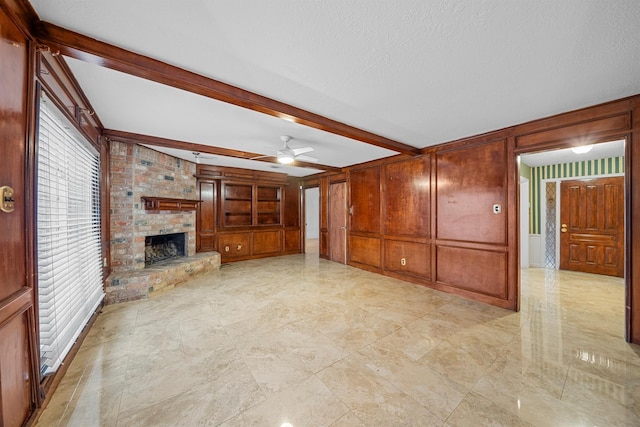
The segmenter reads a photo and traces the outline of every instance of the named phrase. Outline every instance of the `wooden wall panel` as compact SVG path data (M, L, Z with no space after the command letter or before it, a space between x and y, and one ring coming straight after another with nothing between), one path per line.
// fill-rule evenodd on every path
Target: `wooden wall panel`
M508 293L507 284L507 253L455 247L438 246L436 250L437 277L436 281L441 284L501 299L505 299Z
M381 224L380 217L380 167L373 167L351 171L350 176L350 207L352 211L350 218L350 232L380 233Z
M290 228L294 227L299 229L301 221L301 205L300 201L301 197L300 182L296 179L290 179L284 189L284 217L283 222L285 227Z
M27 125L27 81L26 77L28 72L27 39L4 13L0 13L0 95L0 175L0 186L10 186L14 189L15 209L12 213L0 212L0 276L2 280L0 288L0 302L25 286L26 268L24 260L27 249L25 245L27 240L25 235L26 223L25 201L26 195L24 166L26 162L27 141L26 137Z
M279 230L272 231L260 231L262 232L254 231L253 234L253 248L252 252L254 255L275 254L281 252L281 235Z
M507 171L506 140L498 140L489 143L474 145L437 153L436 161L437 169L437 204L436 208L437 228L437 238L451 240L505 245L507 233L507 212L508 206L506 181ZM501 213L496 214L492 211L495 204L500 204Z
M18 8L27 7L22 3L0 4L0 186L9 186L13 188L14 208L13 212L0 212L0 425L4 427L17 427L25 424L35 406L41 403L37 392L39 382L37 338L36 274L35 265L35 156L34 123L31 119L35 103L34 66L33 62L34 54L32 43L25 32L27 23L21 21L25 11Z
M327 259L329 259L329 235L328 231L320 231L319 240L319 257Z
M430 266L431 256L430 244L405 241L389 240L385 240L384 245L384 269L387 271L409 275L427 280L431 280L431 268ZM404 258L405 262L401 262Z
M384 167L384 232L391 235L428 236L430 224L430 155L387 164Z
M29 324L27 312L25 311L4 324L0 324L0 365L0 425L7 426L21 426L31 411L31 366L29 342Z
M354 236L353 235L349 237L349 263L355 263L364 265L375 269L379 269L382 267L381 262L381 239L377 238Z
M287 253L300 253L301 249L301 235L300 230L285 230L284 234L285 238L284 251Z

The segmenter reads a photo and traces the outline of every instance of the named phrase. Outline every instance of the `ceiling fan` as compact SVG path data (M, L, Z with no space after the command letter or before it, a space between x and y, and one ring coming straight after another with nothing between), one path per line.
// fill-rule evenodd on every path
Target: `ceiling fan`
M279 163L285 164L289 164L296 160L311 162L318 162L318 159L313 157L304 155L304 154L315 150L311 147L293 148L289 147L288 142L293 139L292 136L284 135L279 138L283 141L283 145L280 149L276 150L276 155L270 155L254 157L251 160L268 157L276 157Z
M213 159L216 157L214 156L201 155L203 154L199 152L192 152L192 153L194 157L194 162L197 164L199 164L201 160L208 159Z

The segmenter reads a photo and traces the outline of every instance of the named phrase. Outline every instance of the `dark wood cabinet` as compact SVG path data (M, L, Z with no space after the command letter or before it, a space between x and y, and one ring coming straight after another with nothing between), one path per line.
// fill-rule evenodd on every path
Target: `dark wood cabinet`
M252 253L256 255L277 254L281 252L282 235L280 230L275 230L271 231L253 231L253 242Z
M281 202L282 185L268 185L246 184L230 182L221 182L223 197L221 201L221 227L233 227L269 225L281 225Z
M235 259L247 257L251 255L251 239L252 237L251 232L245 232L243 233L231 233L221 234L218 238L218 245L222 260L227 261Z
M301 252L300 203L300 195L299 182L294 179L289 179L283 174L198 165L196 176L198 180L198 189L202 203L197 212L196 230L198 238L197 247L198 252L217 250L221 255L222 262L280 255L287 253L297 253Z

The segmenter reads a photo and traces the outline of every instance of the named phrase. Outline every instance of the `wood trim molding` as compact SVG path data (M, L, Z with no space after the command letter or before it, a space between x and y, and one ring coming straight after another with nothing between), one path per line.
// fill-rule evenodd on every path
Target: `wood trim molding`
M13 19L14 21L29 38L33 38L35 24L40 20L32 5L28 1L20 0L3 0L0 4L0 8L4 9Z
M270 163L279 164L274 157L254 158L264 155L259 153L254 153L217 147L201 144L175 140L152 136L128 132L109 129L105 129L102 135L112 140L129 143L145 144L157 146L193 151L203 153L244 159L265 162ZM292 166L305 167L328 171L340 171L341 169L336 167L320 164L295 160Z
M178 211L195 211L202 200L181 199L161 197L141 196L141 200L144 206L145 210L155 210Z
M39 42L64 55L112 69L228 103L324 131L405 154L418 154L420 149L293 106L166 63L115 46L49 23L41 21L37 26L37 35Z

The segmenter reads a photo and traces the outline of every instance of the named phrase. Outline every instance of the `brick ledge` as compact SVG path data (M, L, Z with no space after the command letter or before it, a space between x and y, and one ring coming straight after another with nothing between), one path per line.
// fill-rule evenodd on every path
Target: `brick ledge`
M105 304L111 304L146 299L150 296L174 287L197 274L218 270L220 266L220 254L216 252L200 253L190 257L184 257L162 262L148 268L123 272L112 273L105 281Z

